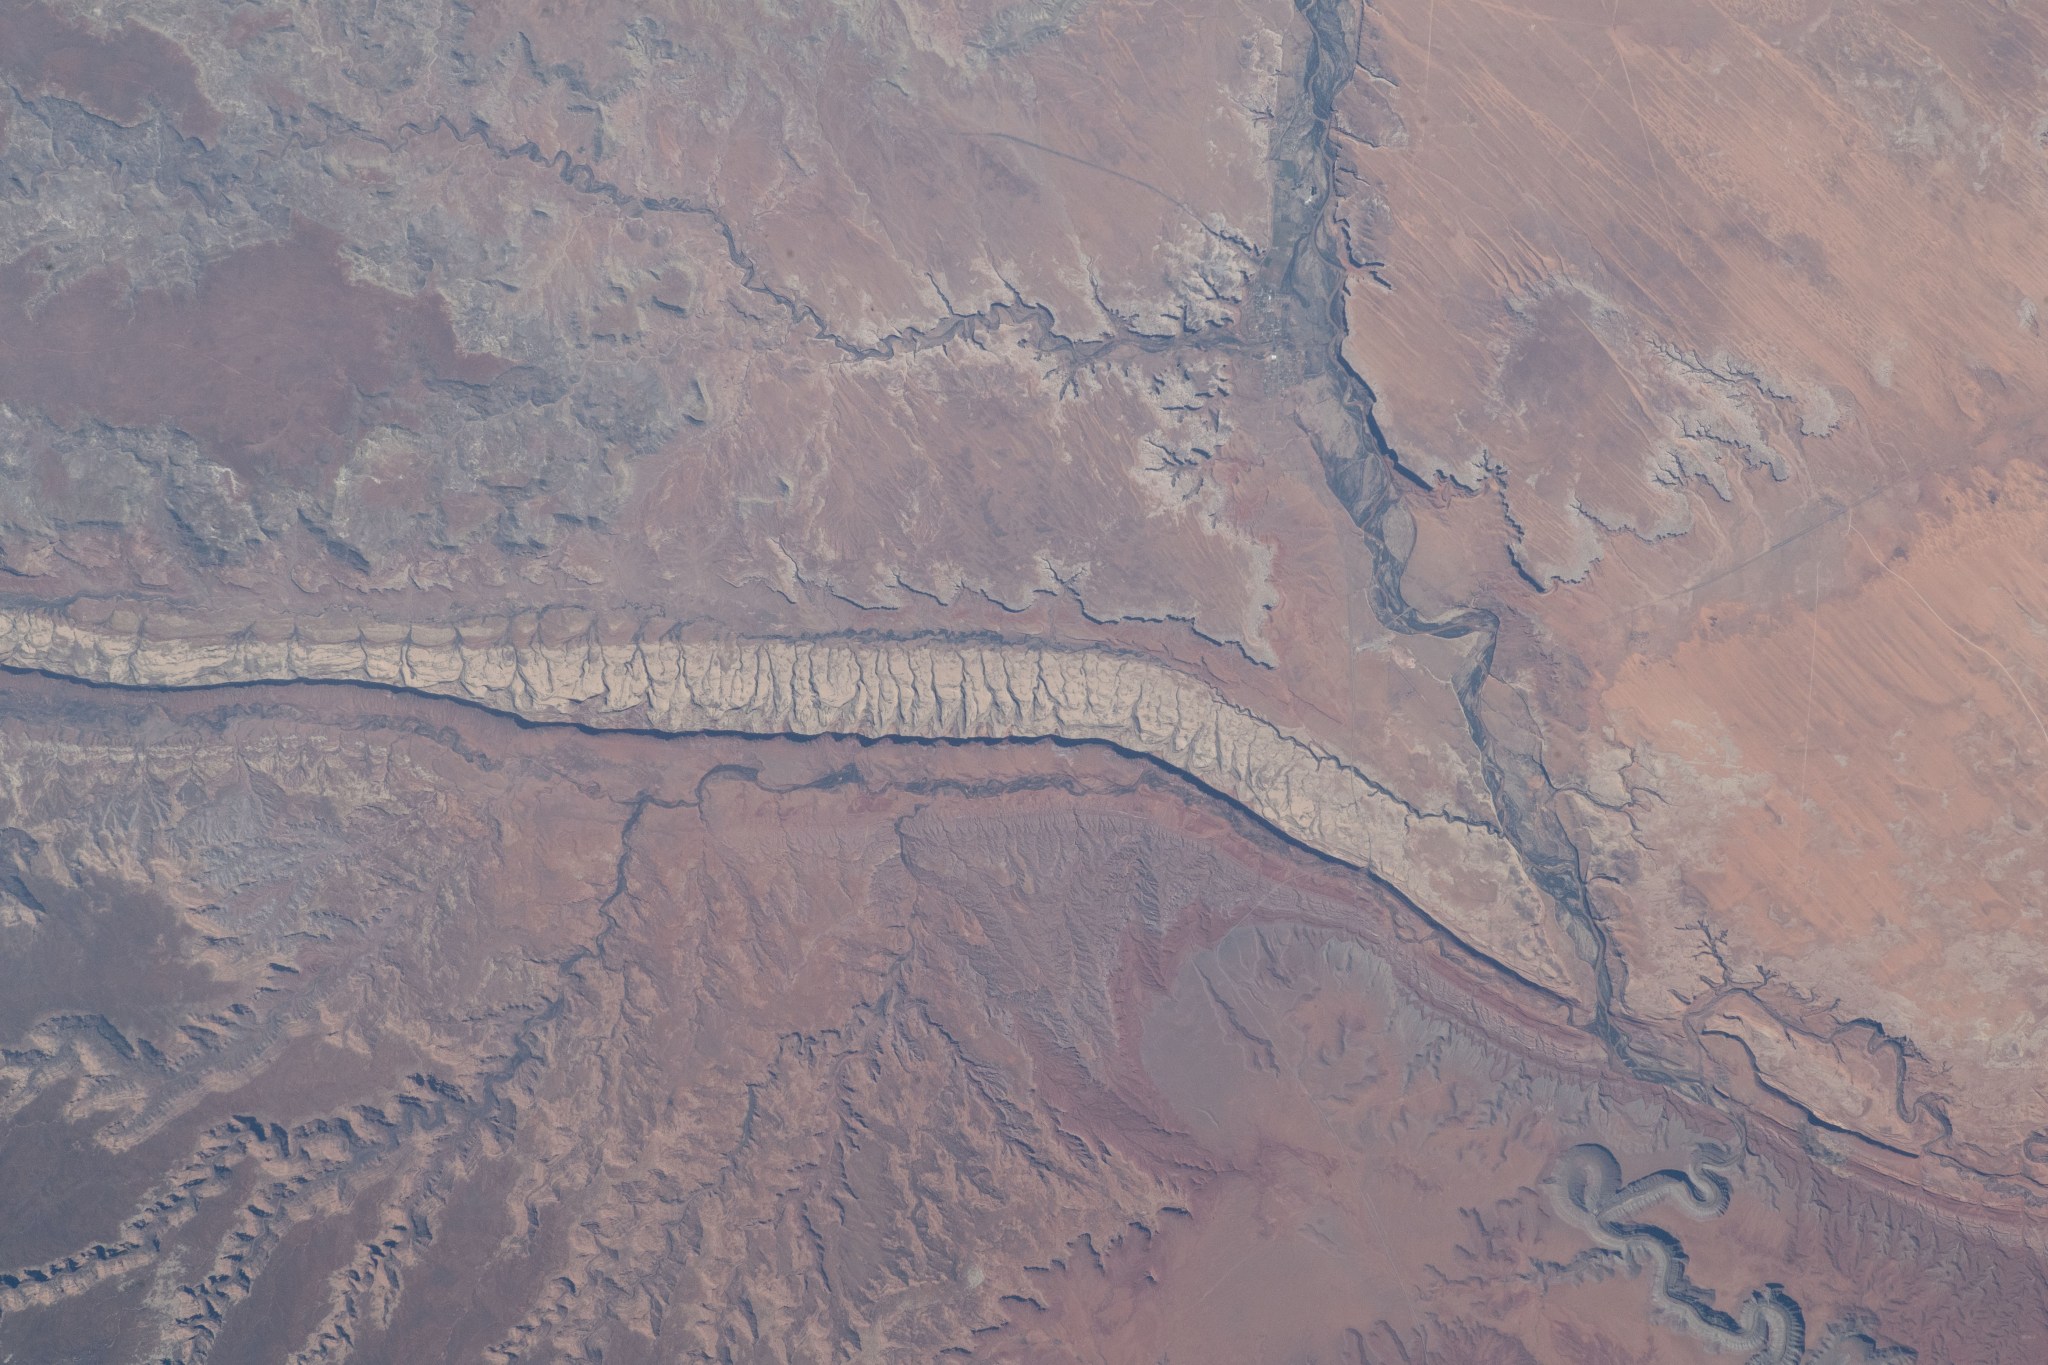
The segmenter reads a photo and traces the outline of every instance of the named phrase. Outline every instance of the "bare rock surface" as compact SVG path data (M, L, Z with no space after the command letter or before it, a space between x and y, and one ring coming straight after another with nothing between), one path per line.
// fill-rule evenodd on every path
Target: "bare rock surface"
M0 14L0 1166L0 1361L702 1361L2035 1362L2048 1357L2048 841L2048 499L2040 436L2045 26L2026 6L1446 0L965 0L961 3L18 0Z
M1861 1155L1964 1198L2041 1197L2047 852L2037 827L2048 754L2040 404L2048 386L2034 300L2043 287L2032 231L2048 207L2048 171L2038 154L2041 16L1987 5L1910 12L1883 5L1502 7L1399 2L1376 7L1359 30L1369 73L1343 90L1348 355L1373 388L1389 451L1433 492L1411 500L1418 528L1403 584L1424 610L1480 605L1503 620L1490 699L1585 875L1578 891L1604 924L1621 1011L1712 1052L1707 1074L1750 1070Z
M213 1361L360 1358L886 1359L1323 1358L1713 1360L1732 1343L1772 1359L1880 1359L1904 1321L1941 1360L2024 1360L2043 1309L2035 1254L2018 1228L1953 1260L1952 1214L1843 1175L1668 1088L1615 1076L1582 1031L1360 875L1316 859L1164 770L1097 748L932 749L927 746L580 733L395 694L281 685L145 699L25 679L5 715L10 957L2 1017L11 1260L0 1272L0 1348L41 1359L80 1358L81 1339L125 1357Z
M872 738L1097 740L1153 757L1223 793L1318 852L1370 869L1420 903L1459 907L1449 924L1461 937L1537 984L1585 1003L1563 930L1499 832L1452 815L1409 808L1353 765L1244 711L1193 679L1138 658L1036 647L933 641L687 641L642 635L612 641L555 621L490 621L433 629L301 630L267 642L254 630L194 639L115 613L90 626L65 618L0 613L0 664L134 687L189 687L290 679L369 682L455 695L516 714L684 732L867 736Z

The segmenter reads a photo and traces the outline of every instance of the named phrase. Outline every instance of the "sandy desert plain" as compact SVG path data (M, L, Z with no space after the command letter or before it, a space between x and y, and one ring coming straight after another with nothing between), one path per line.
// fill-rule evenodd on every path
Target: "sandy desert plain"
M0 0L0 1363L599 1362L1499 1365L2038 1365L2048 1358L2048 225L2048 9L2018 0L702 0Z

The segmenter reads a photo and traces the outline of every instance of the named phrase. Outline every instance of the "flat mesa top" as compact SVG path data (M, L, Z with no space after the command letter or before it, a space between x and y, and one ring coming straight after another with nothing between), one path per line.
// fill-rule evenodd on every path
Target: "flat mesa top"
M2001 1362L2048 1355L2041 1221L2048 1190L2048 479L2042 474L2046 17L1992 6L1305 0L619 5L21 0L0 21L0 1163L0 1358L145 1362L1083 1360Z

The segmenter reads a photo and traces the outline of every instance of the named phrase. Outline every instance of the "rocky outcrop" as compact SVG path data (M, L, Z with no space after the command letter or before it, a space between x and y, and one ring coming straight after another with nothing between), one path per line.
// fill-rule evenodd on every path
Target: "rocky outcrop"
M665 731L960 740L1064 739L1107 743L1158 760L1235 801L1294 840L1384 878L1475 949L1558 996L1584 1002L1583 972L1556 915L1499 831L1452 813L1417 810L1344 758L1242 709L1199 680L1142 657L1028 644L932 639L690 639L671 629L605 630L579 611L441 626L316 622L263 623L240 628L79 606L62 616L24 607L0 610L0 665L116 685L169 688L296 680L360 682L457 697L527 718Z
M1624 1184L1620 1163L1600 1144L1581 1144L1564 1151L1548 1178L1553 1205L1561 1218L1585 1231L1598 1245L1620 1253L1630 1267L1652 1269L1651 1298L1656 1308L1718 1352L1747 1352L1751 1365L1797 1365L1804 1357L1806 1323L1800 1306L1776 1284L1748 1293L1734 1314L1715 1307L1715 1295L1690 1280L1684 1246L1675 1234L1645 1219L1650 1209L1668 1203L1689 1219L1703 1221L1720 1217L1729 1210L1731 1185L1720 1169L1733 1164L1727 1152L1705 1149L1696 1152L1688 1170L1660 1170Z

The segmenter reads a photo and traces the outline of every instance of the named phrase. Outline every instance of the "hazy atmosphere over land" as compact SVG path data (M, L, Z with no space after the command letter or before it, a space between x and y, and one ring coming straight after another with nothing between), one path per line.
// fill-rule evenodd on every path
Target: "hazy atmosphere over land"
M1946 1365L2048 1361L2048 586L2048 10L1992 0L951 0L0 0L0 1362L777 1362Z

